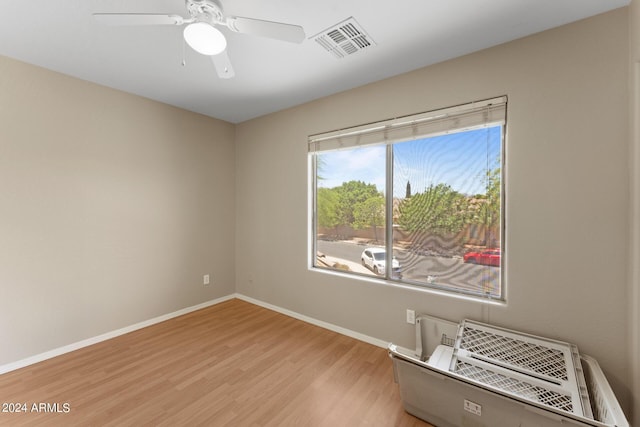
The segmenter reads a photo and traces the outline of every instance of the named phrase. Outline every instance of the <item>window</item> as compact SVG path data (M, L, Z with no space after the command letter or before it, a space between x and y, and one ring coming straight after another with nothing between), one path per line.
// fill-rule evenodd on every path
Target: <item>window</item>
M312 264L314 268L340 271L362 277L372 277L387 281L495 299L504 299L503 261L504 257L504 154L506 118L506 96L309 137L309 152L312 180Z

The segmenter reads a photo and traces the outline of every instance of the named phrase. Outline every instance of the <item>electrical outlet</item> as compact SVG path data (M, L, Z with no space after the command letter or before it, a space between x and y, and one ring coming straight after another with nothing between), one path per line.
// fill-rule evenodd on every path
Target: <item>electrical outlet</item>
M415 324L415 311L413 310L407 309L406 312L406 319L407 323L411 324Z
M210 276L211 275L207 274L203 276L203 285L207 286L208 285L210 284Z

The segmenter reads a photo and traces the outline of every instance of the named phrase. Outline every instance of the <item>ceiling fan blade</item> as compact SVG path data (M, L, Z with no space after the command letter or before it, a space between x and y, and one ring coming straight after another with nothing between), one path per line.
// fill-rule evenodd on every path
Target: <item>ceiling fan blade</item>
M211 56L214 66L219 77L225 79L233 78L235 74L226 50L225 50L219 54Z
M306 38L304 30L301 26L249 18L239 17L228 17L226 23L229 29L236 32L254 35L295 43L300 43Z
M132 14L110 13L96 13L92 16L98 21L108 25L120 26L139 25L182 25L186 20L182 17L178 15L156 14Z

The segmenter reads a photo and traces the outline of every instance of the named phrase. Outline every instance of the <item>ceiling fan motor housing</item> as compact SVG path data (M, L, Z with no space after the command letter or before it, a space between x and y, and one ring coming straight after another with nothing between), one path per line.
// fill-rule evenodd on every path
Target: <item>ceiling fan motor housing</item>
M216 0L186 0L186 7L192 19L201 22L206 22L212 24L216 24L224 22L224 17L221 4Z

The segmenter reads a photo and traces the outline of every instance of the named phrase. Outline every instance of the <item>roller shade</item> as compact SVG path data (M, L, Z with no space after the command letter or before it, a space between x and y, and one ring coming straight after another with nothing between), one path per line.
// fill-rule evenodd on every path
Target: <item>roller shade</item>
M310 152L326 151L384 143L391 143L468 130L502 124L506 122L506 110L507 96L490 99L438 110L383 121L374 123L310 136L308 141Z

